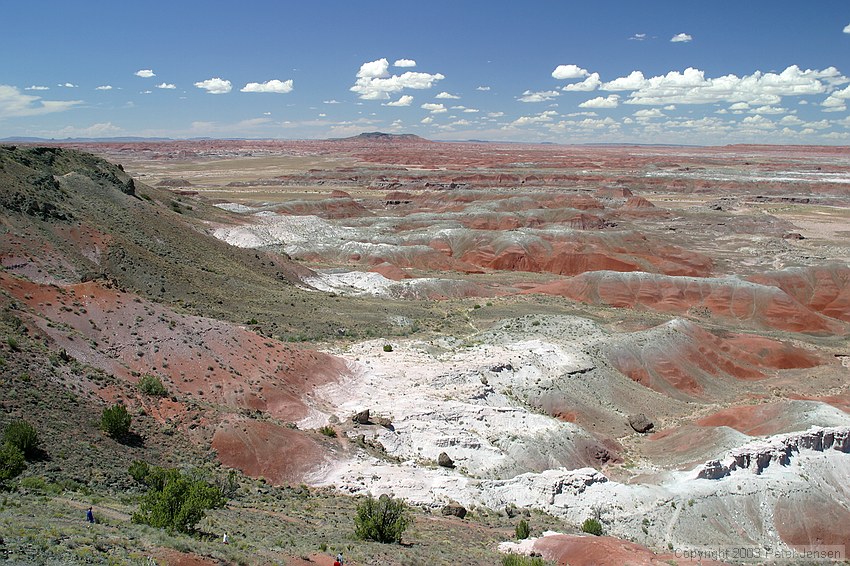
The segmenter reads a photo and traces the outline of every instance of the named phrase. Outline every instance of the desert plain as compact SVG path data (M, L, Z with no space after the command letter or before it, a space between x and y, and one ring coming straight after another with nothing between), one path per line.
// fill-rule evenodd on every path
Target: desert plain
M850 547L850 148L810 146L634 146L432 142L421 138L372 133L339 140L303 141L199 140L0 147L0 284L6 336L3 348L3 421L28 416L55 447L25 472L55 485L73 478L74 493L17 495L61 516L54 537L77 560L155 558L178 564L259 563L330 564L328 546L345 550L351 564L495 564L502 552L532 553L558 565L695 563L759 563L797 559L806 552ZM211 533L241 531L238 548L124 531L134 501L125 466L135 460L238 470L243 495L202 525ZM393 548L351 540L346 513L365 494L404 498L417 512L409 544ZM101 490L107 519L100 540L70 547L76 535L62 532L67 507L84 506ZM97 433L92 414L118 400L132 410L139 428L138 442L125 447ZM21 519L4 503L7 556L60 562L11 526ZM170 395L151 399L135 387L142 375L157 375ZM271 542L254 516L275 517L289 540ZM533 539L514 541L514 524L529 518ZM602 522L602 538L580 533L588 517ZM34 512L29 530L45 528Z

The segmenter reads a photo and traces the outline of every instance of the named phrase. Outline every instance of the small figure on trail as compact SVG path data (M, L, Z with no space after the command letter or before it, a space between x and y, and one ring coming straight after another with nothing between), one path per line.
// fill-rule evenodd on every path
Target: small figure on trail
M223 538L222 540L223 544L229 544L229 538L227 533L226 532L223 534Z
M336 559L335 566L343 566L344 564L342 553L341 552L337 555Z
M86 514L86 519L88 523L95 523L95 521L92 507L90 506L87 511Z

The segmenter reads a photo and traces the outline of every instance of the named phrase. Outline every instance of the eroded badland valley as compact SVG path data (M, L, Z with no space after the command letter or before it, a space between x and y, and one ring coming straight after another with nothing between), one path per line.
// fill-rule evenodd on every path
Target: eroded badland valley
M741 563L733 554L716 561L686 557L688 549L757 549L756 563L812 549L850 545L850 148L839 147L729 146L724 147L580 146L432 142L411 136L364 135L329 141L181 141L0 147L1 425L23 417L38 428L45 454L29 466L0 509L2 548L12 563L143 563L150 558L169 564L331 564L337 550L352 564L497 564L504 552L536 553L554 565ZM126 471L137 460L224 475L235 468L239 484L226 507L209 512L200 527L207 537L171 535L130 522L141 489ZM401 546L353 539L353 517L359 496L386 494L411 503L415 514ZM120 401L133 415L134 441L120 443L97 430L101 410ZM147 396L136 385L145 374L160 378L169 395ZM596 517L605 528L602 538L581 533L582 521ZM102 521L87 528L79 519L92 503ZM529 522L533 539L515 541L518 521Z

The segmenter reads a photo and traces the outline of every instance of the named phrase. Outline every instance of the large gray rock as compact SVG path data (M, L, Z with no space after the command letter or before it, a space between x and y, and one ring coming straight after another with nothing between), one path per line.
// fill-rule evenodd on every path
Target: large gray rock
M366 409L357 413L352 417L352 421L358 424L370 424L370 410Z
M463 519L467 513L466 508L461 505L457 503L451 503L444 506L441 511L442 515L447 516L455 516Z
M454 468L454 463L452 459L445 452L441 452L438 458L437 462L439 466L447 468Z
M654 427L654 424L645 414L642 413L638 414L629 416L629 423L632 428L637 432L641 433L645 433L649 431Z

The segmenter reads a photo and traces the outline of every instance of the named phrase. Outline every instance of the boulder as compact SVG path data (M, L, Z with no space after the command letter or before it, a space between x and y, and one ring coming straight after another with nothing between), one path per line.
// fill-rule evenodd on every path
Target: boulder
M466 508L461 505L457 503L451 503L444 506L441 511L442 515L447 516L454 516L458 517L462 519L466 516L467 512Z
M366 409L355 414L352 418L352 422L359 424L370 424L370 410Z
M447 468L454 468L454 463L452 459L448 456L446 452L441 452L439 456L437 461L439 466Z
M654 423L649 419L647 418L645 414L642 413L638 414L629 416L629 425L637 432L641 433L645 433L649 431L654 427Z

